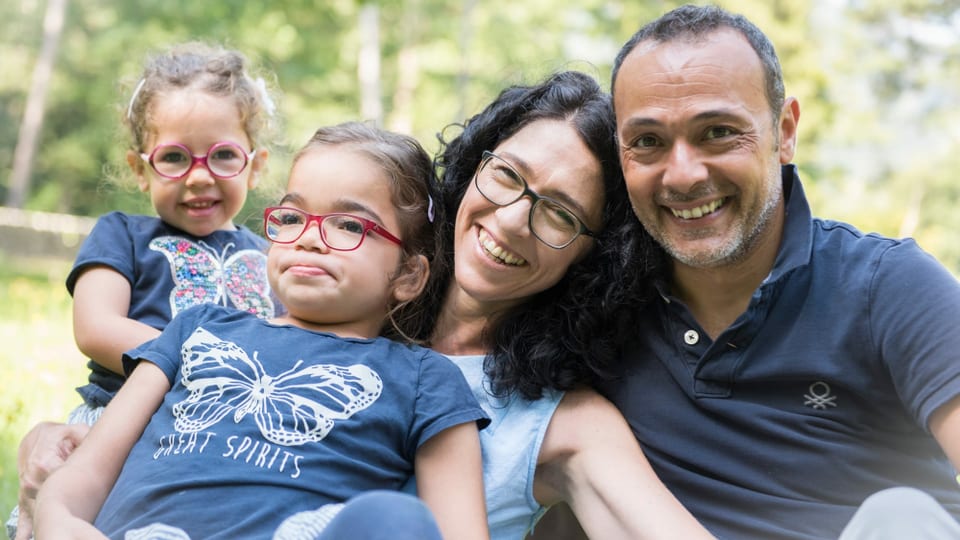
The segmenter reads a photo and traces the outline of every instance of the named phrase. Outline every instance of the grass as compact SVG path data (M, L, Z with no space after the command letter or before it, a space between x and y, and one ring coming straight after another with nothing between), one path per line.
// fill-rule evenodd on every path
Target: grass
M12 259L0 253L0 369L4 382L0 397L0 517L3 522L17 501L18 481L16 463L18 445L21 438L36 423L43 420L63 421L70 410L80 403L80 398L73 389L86 381L85 359L76 348L73 338L71 316L71 300L64 286L64 280L69 269L69 262Z

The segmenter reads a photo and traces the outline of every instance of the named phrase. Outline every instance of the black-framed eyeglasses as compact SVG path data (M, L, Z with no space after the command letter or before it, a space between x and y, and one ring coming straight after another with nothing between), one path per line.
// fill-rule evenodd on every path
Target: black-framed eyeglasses
M255 154L255 149L248 153L236 143L224 141L213 144L204 155L193 155L188 147L178 143L170 143L158 145L150 154L141 153L140 157L151 166L158 175L169 180L180 180L186 176L196 163L204 165L214 177L226 179L236 177L245 169L249 161Z
M334 213L319 215L314 215L292 207L267 207L264 212L264 233L267 239L277 244L290 244L296 242L315 221L318 225L322 242L330 249L340 251L351 251L359 248L368 232L372 231L389 241L402 246L402 241L389 232L382 226L371 220L362 217L344 213Z
M521 174L504 159L489 151L483 151L481 163L474 177L475 185L480 194L491 203L500 206L507 206L525 197L530 197L532 202L528 219L529 228L536 238L551 248L561 249L569 245L580 235L596 236L579 217L560 203L548 197L541 196L531 189Z

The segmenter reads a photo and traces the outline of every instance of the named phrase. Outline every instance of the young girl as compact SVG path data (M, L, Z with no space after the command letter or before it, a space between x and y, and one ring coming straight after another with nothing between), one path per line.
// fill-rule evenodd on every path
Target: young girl
M428 219L427 183L432 179L431 161L415 140L355 123L320 130L295 159L285 198L264 214L266 236L272 241L267 264L270 283L288 313L266 322L248 313L208 304L182 312L164 330L160 337L125 354L125 366L137 368L69 461L48 479L38 497L35 527L39 538L65 531L91 531L90 522L111 537L164 534L169 538L264 538L276 532L286 517L378 489L397 489L416 467L418 490L446 538L487 538L477 423L487 422L458 368L442 356L427 349L378 337L391 320L401 336L417 323L420 305L413 302L426 282L436 239ZM294 515L280 531L299 534ZM396 537L425 534L395 528Z
M85 403L72 414L72 422L92 423L123 382L121 356L123 352L154 337L179 312L196 304L211 303L234 307L267 318L275 314L265 271L265 240L233 221L244 205L248 190L257 185L268 154L265 144L273 107L262 79L251 78L245 58L239 52L188 42L149 60L126 109L124 121L132 138L126 158L141 191L149 194L158 218L113 212L102 217L82 246L66 282L74 301L74 334L80 350L91 359L89 384L78 389Z
M272 133L274 106L262 78L253 79L242 53L198 43L185 43L149 59L126 108L123 120L131 139L126 158L141 191L149 194L158 218L114 212L102 216L82 246L65 283L74 300L74 335L79 348L89 359L89 383L77 389L84 401L69 416L65 442L56 445L67 450L80 441L124 381L121 353L156 336L179 311L201 303L219 303L269 318L276 314L266 275L266 240L232 221L245 203L248 190L257 185L268 155L267 140ZM43 472L21 476L20 502L7 522L8 534L24 527L23 537L28 537L32 499L47 473L47 457L31 453L32 448L45 445L42 429L47 424L40 424L23 438L20 455Z

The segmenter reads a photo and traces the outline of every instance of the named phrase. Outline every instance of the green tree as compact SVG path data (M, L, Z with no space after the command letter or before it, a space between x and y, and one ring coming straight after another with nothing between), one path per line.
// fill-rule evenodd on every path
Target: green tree
M476 113L507 85L535 81L558 69L578 69L591 73L607 88L612 60L622 43L643 23L682 3L677 1L535 0L516 1L440 0L278 0L271 2L189 2L185 0L71 0L50 89L26 207L94 216L114 208L149 213L149 201L135 190L124 168L125 139L119 129L121 116L147 53L180 41L204 39L238 48L275 75L284 130L271 162L268 187L255 189L243 216L255 220L257 209L273 199L284 180L291 150L303 143L318 126L370 115L387 127L414 134L432 152L438 150L437 132ZM797 158L816 212L890 235L911 234L958 271L960 243L950 239L949 230L957 231L956 194L947 175L958 152L958 64L958 0L724 0L719 4L748 16L768 33L780 53L788 93L801 101L800 143ZM4 171L0 194L6 200L17 132L24 112L30 76L41 49L40 32L45 4L37 0L12 0L0 6L0 170ZM379 65L364 94L359 75L361 51L375 39ZM362 33L361 12L376 12L377 38ZM362 95L375 106L365 113Z
M955 105L960 100L960 2L935 0L873 0L844 4L822 22L821 58L831 81L826 98L842 111L818 140L816 157L824 173L819 184L819 205L827 210L824 214L849 220L865 230L896 236L911 236L960 275L960 218L954 210L960 203L960 193L953 175L960 151L960 113Z

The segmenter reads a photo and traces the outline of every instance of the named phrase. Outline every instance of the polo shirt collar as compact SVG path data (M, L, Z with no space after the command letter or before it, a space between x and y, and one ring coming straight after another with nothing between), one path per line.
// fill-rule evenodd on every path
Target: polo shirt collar
M812 230L810 226L812 215L798 173L796 165L792 164L782 165L783 195L785 199L785 219L779 251L773 268L764 283L777 281L795 269L809 264L812 251Z

